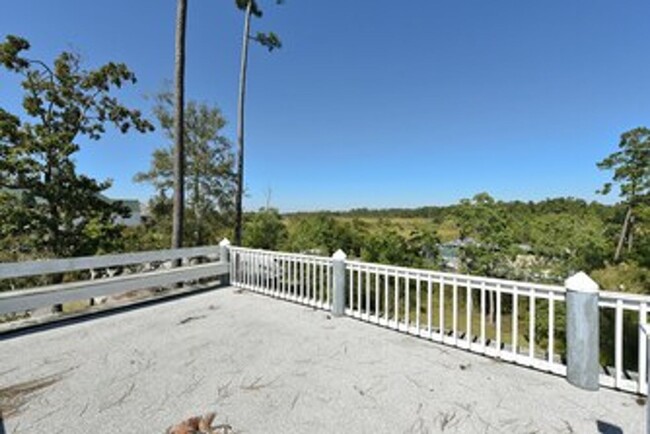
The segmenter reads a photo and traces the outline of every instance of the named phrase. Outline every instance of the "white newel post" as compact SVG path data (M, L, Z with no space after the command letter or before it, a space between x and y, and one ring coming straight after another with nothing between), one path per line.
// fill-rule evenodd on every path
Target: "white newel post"
M599 285L583 272L579 272L565 281L567 322L566 327L567 361L567 378L570 383L583 389L593 391L598 390L600 369L599 362L599 308L598 304L599 296Z
M332 302L331 311L333 316L338 317L345 315L345 305L346 281L345 277L346 273L346 266L345 262L347 255L340 249L332 255L333 263L333 273Z
M221 284L225 286L230 285L230 277L231 279L230 273L232 272L232 268L230 265L230 254L229 250L231 243L226 237L219 244L220 250L219 261L227 265L228 267L228 272L224 275L223 275Z
M646 324L639 324L639 333L641 334L642 338L646 340L646 366L650 366L650 325ZM650 434L650 392L646 399L645 409L646 417L646 422L645 433ZM649 387L646 390L650 391L650 375L647 375L646 380L640 377L638 381L646 381L646 385Z

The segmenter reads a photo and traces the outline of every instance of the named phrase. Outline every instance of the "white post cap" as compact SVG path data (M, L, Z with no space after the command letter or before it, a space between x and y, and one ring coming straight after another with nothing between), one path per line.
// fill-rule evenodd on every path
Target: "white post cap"
M347 257L347 255L340 249L333 254L332 258L335 260L345 260Z
M219 244L219 246L230 246L231 244L231 242L226 238L224 238Z
M569 290L579 292L585 292L589 293L598 292L599 288L598 284L585 273L583 272L579 272L565 280L565 287Z

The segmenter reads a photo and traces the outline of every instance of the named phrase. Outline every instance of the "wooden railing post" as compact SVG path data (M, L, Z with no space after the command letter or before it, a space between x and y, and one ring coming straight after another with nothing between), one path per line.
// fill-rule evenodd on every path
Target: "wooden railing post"
M230 254L229 250L231 243L227 238L224 238L219 244L220 249L219 260L221 263L228 264L227 268L228 272L222 276L222 285L226 286L230 285L230 273L232 269L230 266Z
M331 311L333 316L338 317L343 316L345 312L346 272L346 266L345 262L346 258L346 254L342 250L338 250L332 257L333 276L332 299Z
M598 304L599 294L599 285L584 273L580 272L565 280L566 294L566 313L567 375L568 381L574 385L583 389L595 391L599 389L599 375L600 371L599 360L599 308Z

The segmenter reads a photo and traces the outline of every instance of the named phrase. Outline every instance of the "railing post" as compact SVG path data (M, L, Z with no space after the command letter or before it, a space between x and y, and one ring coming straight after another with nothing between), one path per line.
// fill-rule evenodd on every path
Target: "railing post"
M645 356L646 358L646 366L650 366L650 325L646 324L639 324L639 332L644 340L645 338L647 343ZM645 381L648 387L649 395L646 399L645 407L646 417L646 422L645 433L650 434L650 375L648 375L646 379L640 377L639 380L641 382Z
M345 265L346 255L343 251L339 249L333 254L333 273L332 302L331 311L333 316L338 317L343 316L345 312L346 272L346 263Z
M226 237L219 243L220 251L219 261L223 263L228 265L228 272L224 275L223 275L221 284L224 286L230 285L230 273L231 269L230 264L230 257L229 250L231 243Z
M567 378L570 383L583 389L593 391L598 390L600 369L599 362L599 286L586 273L580 272L565 280L566 294L566 322L567 366Z

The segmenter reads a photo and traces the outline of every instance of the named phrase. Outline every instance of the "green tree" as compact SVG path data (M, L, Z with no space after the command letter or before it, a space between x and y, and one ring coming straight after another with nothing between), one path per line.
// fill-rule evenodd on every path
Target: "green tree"
M252 215L246 225L246 230L244 236L244 245L248 247L269 250L279 250L287 238L287 230L277 210L266 208Z
M244 173L244 113L246 86L249 42L252 40L267 48L269 52L281 47L281 42L278 36L274 32L264 33L259 33L255 36L251 35L250 31L251 17L254 16L258 18L262 18L262 12L258 5L256 0L235 0L237 8L244 11L244 27L242 41L238 104L237 143L238 147L237 154L237 188L235 202L235 220L234 241L235 245L240 245L242 240L243 197L244 183L243 177ZM282 0L277 0L276 3L281 4Z
M184 97L186 34L187 0L177 0L177 6L175 32L175 97L174 138L175 142L173 163L174 181L172 238L172 248L179 248L183 246L184 221L185 202L184 197L185 171L184 128L185 124L184 117L185 102ZM181 265L179 260L176 265Z
M78 54L62 52L51 66L42 61L28 58L23 55L31 47L25 39L9 35L0 46L0 63L6 70L22 75L24 119L0 107L0 228L0 240L20 240L13 248L36 253L43 256L65 257L95 253L101 244L116 237L118 229L114 223L116 215L128 216L128 210L122 204L106 200L100 193L111 185L110 181L101 182L77 172L74 157L80 147L80 139L99 140L111 123L124 134L133 128L140 132L152 131L153 127L137 110L128 108L110 94L116 89L137 80L125 64L111 62L93 70L82 70Z
M408 266L412 264L413 259L409 251L407 241L396 231L386 226L382 226L380 229L368 235L361 251L361 257L364 261L387 264Z
M628 250L632 250L635 218L638 208L647 204L650 196L650 129L643 127L638 127L622 134L619 144L619 150L613 153L597 164L600 169L613 171L613 182L607 183L599 192L605 195L610 193L614 183L618 183L620 188L619 195L625 202L627 209L614 257L614 261L619 261L625 241L628 241Z
M514 239L506 211L487 193L481 193L474 196L472 200L462 199L459 214L459 221L460 231L466 242L461 251L461 259L465 270L472 274L501 278L508 277L512 269L511 264L514 257ZM496 296L494 291L489 291L488 316L490 323L494 323L496 315Z
M189 101L184 111L184 140L186 157L184 175L184 189L187 193L185 200L185 205L190 217L185 226L186 233L185 238L191 240L190 244L197 246L216 241L212 235L217 235L219 228L224 227L231 222L233 198L235 186L234 181L232 144L220 133L227 123L219 109L206 104ZM153 152L151 165L149 171L136 174L135 178L136 182L147 182L153 185L157 193L150 205L152 215L161 226L165 227L170 208L164 205L174 187L174 173L173 169L175 129L174 102L173 95L169 92L164 92L157 96L154 112L162 129L170 142L169 146L157 149Z
M336 250L341 249L351 256L358 252L360 244L359 234L355 229L353 224L346 224L336 221L333 217L323 214L317 214L298 219L295 223L291 225L287 245L289 250L299 252L314 252L325 256L332 255Z
M509 264L513 256L513 247L514 239L507 214L503 208L487 193L476 194L471 200L466 199L462 200L459 215L459 224L461 236L467 241L462 250L462 260L467 271L480 275L494 277L507 277L510 268Z
M411 232L411 233L407 240L408 250L411 253L414 266L424 267L428 266L434 268L438 268L441 259L439 249L440 243L440 239L437 233L429 227L421 227Z

